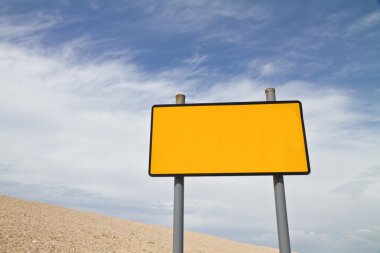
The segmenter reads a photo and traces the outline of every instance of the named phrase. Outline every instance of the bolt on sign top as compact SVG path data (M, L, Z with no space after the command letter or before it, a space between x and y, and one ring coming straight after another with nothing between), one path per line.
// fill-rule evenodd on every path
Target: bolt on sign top
M152 108L149 171L150 176L179 176L247 175L284 174L310 174L310 169L301 102L297 101L277 101L275 102L250 102L199 104L177 104L155 105Z

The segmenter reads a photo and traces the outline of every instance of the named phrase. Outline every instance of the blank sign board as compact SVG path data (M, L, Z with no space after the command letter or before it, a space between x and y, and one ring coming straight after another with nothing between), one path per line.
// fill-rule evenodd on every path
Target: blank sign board
M212 104L189 104L155 105L152 109L149 172L150 176L174 176L178 175L189 176L240 175L287 174L309 174L310 170L301 103L297 101L278 101L273 102L222 103Z

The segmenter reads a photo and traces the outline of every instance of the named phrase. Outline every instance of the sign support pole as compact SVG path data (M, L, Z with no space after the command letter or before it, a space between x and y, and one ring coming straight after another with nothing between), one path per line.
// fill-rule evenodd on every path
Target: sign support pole
M278 235L279 247L280 253L291 253L290 245L289 232L287 216L286 201L285 197L284 182L283 175L274 175L273 178L274 185L275 201L276 210L277 224ZM265 91L267 101L276 101L275 88L267 88Z
M184 176L175 176L174 181L174 203L173 226L173 253L183 253L184 225ZM179 93L176 97L176 104L185 104L185 95Z

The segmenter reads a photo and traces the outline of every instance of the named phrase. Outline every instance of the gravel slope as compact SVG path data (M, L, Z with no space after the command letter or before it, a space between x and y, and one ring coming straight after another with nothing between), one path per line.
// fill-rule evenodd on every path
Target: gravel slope
M26 201L0 195L0 253L10 252L14 253L21 252L63 252L67 253L74 252L127 252L131 253L150 252L171 252L172 240L172 229L109 217L89 212L84 212L37 202ZM203 252L226 253L238 252L251 253L274 253L279 251L275 249L239 243L198 233L185 232L185 253L195 252L199 253Z

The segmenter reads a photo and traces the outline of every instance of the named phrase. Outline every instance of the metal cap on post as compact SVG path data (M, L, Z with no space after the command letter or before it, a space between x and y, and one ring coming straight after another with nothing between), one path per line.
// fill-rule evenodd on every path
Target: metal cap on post
M266 96L266 100L269 101L276 101L275 89L273 88L267 88L265 91Z
M185 100L186 96L183 94L178 94L174 97L176 97L176 104L185 104Z
M184 230L184 176L176 176L174 180L174 203L173 226L173 253L183 253ZM176 104L185 104L185 95L181 94L176 94Z
M291 253L289 234L287 215L286 204L284 185L283 175L274 175L273 178L275 198L276 213L277 221L278 237L280 253ZM267 88L265 91L267 101L276 101L275 88Z

